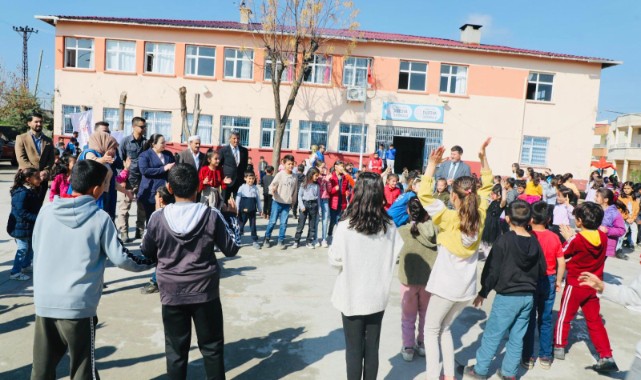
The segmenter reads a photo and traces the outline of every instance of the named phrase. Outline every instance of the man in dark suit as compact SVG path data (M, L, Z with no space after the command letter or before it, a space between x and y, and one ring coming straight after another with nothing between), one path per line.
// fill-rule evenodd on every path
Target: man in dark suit
M230 196L236 196L237 191L244 182L244 172L246 171L248 162L248 150L244 147L240 146L240 136L237 131L233 131L230 136L229 145L223 147L220 151L220 165L222 165L224 176L230 178L232 182L223 191L222 197L225 202L229 199Z
M463 150L460 146L456 145L451 148L450 159L442 163L437 169L435 175L435 179L443 178L447 180L448 187L451 187L452 183L457 179L464 176L471 176L471 170L468 164L462 161Z
M15 150L16 160L18 161L19 169L23 170L29 168L33 168L40 171L40 176L42 180L39 191L40 201L44 201L48 188L48 182L51 171L54 164L54 146L52 140L42 133L42 127L43 119L42 115L35 113L28 117L27 123L29 127L29 131L17 136L15 143Z
M186 149L178 153L177 158L177 163L185 163L195 167L198 173L202 167L207 164L206 159L206 155L200 151L201 138L197 135L193 135L188 138L189 147Z

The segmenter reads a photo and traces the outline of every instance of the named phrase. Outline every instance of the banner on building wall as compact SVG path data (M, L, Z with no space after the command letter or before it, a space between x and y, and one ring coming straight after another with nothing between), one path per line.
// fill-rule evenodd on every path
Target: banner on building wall
M93 132L93 117L92 110L88 110L88 111L70 114L70 117L74 132L78 132L78 139L79 145L81 149L87 145L89 137Z
M419 122L443 123L444 117L444 106L420 105L384 102L383 104L382 119L387 120Z

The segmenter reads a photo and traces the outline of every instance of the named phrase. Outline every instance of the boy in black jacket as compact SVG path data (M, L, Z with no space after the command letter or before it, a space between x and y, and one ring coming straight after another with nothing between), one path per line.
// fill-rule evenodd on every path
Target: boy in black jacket
M206 374L208 379L225 379L223 353L223 317L219 294L219 268L214 252L215 245L228 257L237 255L240 245L238 225L234 217L236 210L233 200L222 208L223 213L214 208L195 202L199 182L196 169L188 164L177 164L168 173L168 191L175 196L176 202L154 212L150 219L140 248L144 255L157 261L157 278L162 306L162 315L164 328L167 372L169 379L185 379L187 375L188 355L191 342L191 324L193 319Z
M263 214L266 219L269 219L271 212L272 196L269 192L269 188L274 178L273 174L274 172L274 166L268 165L265 169L265 175L261 179L261 186L263 190Z
M489 377L489 366L505 334L509 335L505 354L499 376L504 379L515 379L520 361L523 347L523 339L527 329L531 311L533 307L533 296L537 288L538 279L546 275L546 264L544 255L536 237L527 232L526 228L531 218L530 204L521 200L515 200L506 211L506 220L510 226L510 231L503 235L496 241L491 250L482 273L481 282L482 287L473 304L479 308L492 289L497 292L486 327L483 333L481 345L476 353L477 365L464 367L464 378L485 379Z

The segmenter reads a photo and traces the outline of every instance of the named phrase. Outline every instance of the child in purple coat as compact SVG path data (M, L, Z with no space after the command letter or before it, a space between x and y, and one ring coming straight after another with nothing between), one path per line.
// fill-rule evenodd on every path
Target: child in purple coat
M618 210L615 204L616 203L614 193L609 189L601 188L597 190L595 200L604 210L604 217L599 230L607 234L608 242L606 252L606 256L610 257L615 256L617 240L626 233L626 227L622 216Z

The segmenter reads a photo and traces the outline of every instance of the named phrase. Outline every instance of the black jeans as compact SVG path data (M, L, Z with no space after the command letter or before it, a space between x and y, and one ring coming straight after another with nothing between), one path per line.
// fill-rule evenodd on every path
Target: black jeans
M249 220L251 234L253 242L258 242L258 237L256 227L256 213L247 213L241 212L240 215L241 216L240 233L241 237L244 233L244 229L245 225Z
M311 243L316 240L316 231L319 209L318 201L303 201L304 206L306 210L301 212L299 217L296 231L294 240L297 244L300 241L305 224L306 220L308 220L308 226L307 243Z
M191 343L192 320L193 320L197 336L198 346L202 355L207 379L225 379L224 354L223 315L220 298L208 302L197 304L175 305L162 305L162 315L164 328L167 374L170 380L178 379L183 380L187 378L188 356Z
M263 196L263 213L269 217L271 214L272 199L272 195L268 194L269 193L264 193Z
M335 225L339 222L342 212L342 210L335 210L330 208L329 219L329 223L328 236L332 236Z
M342 314L343 327L346 344L346 356L347 380L375 380L377 377L378 365L378 356L381 328L384 311L376 313L362 316L346 316Z

